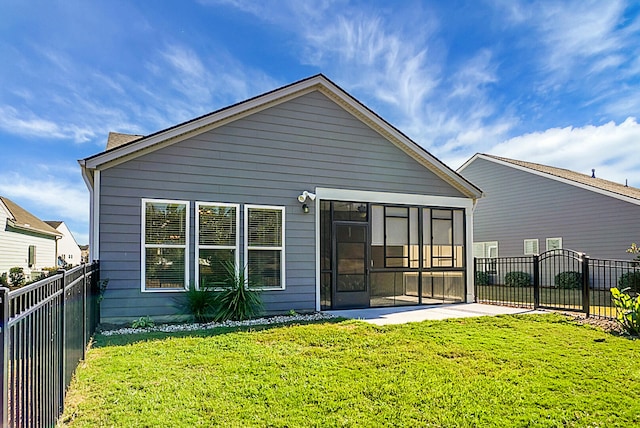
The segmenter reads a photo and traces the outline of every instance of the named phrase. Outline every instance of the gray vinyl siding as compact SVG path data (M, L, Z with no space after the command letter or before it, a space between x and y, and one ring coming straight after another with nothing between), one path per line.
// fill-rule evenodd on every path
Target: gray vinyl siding
M640 238L640 206L568 184L482 159L478 157L460 173L483 190L485 197L479 200L474 213L474 242L498 241L499 256L516 256L524 254L524 239L539 239L539 253L546 251L546 238L562 237L562 247L586 253L593 258L630 259L625 249Z
M304 215L296 198L304 190L312 191L318 187L462 197L462 194L319 92L314 92L132 160L101 172L100 209L100 249L101 277L110 279L102 305L102 315L105 320L120 321L141 316L166 317L177 313L173 298L181 293L141 293L140 288L140 223L142 198L170 199L191 201L190 240L190 279L194 280L195 201L235 203L243 204L240 211L244 216L244 204L286 206L285 245L286 271L286 290L263 292L265 307L269 312L298 311L311 311L315 309L315 203L308 204L312 212ZM240 259L243 255L243 223L241 218Z

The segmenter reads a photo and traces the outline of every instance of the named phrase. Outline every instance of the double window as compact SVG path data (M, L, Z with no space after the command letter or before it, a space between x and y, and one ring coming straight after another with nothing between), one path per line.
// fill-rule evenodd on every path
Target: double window
M142 199L142 291L177 291L187 289L189 285L189 233L190 201L181 201ZM195 269L196 287L215 287L223 285L228 269L240 269L240 204L195 202L195 254L196 258ZM284 273L284 238L285 211L284 207L244 205L244 262L249 286L265 290L279 290L285 288Z

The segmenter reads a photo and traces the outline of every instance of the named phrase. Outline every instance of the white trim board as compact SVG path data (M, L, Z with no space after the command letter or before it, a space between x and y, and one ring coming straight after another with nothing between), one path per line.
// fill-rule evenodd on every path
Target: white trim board
M397 204L427 206L438 207L461 208L472 209L474 204L472 199L461 197L454 197L412 194L406 194L386 192L377 192L343 189L321 188L316 188L315 192L318 199L344 201Z
M482 192L477 187L439 160L324 76L319 74L201 117L184 123L114 149L98 154L80 161L82 167L91 170L106 169L158 149L175 143L287 101L314 91L319 91L377 132L394 145L409 155L419 163L466 196L472 198L482 197Z
M479 158L485 160L493 162L497 164L553 180L579 188L587 190L637 205L640 205L640 200L623 195L610 191L571 180L544 172L535 170L519 165L497 159L478 153L464 163L457 171L460 173L475 160Z

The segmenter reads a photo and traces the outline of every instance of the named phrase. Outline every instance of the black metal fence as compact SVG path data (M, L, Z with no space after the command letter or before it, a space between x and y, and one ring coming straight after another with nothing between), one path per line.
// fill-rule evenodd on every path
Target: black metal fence
M640 289L640 265L638 261L595 259L571 250L551 250L539 255L529 256L494 258L476 258L474 263L475 293L477 302L518 306L522 307L554 309L581 312L591 316L607 318L615 318L616 312L611 299L610 289L616 287L623 289L629 287L638 293Z
M0 347L3 363L0 382L0 422L2 427L37 427L54 426L63 409L65 393L78 362L84 358L87 345L99 322L98 295L99 266L97 262L92 264L84 264L68 271L60 270L57 274L37 282L12 291L4 287L0 288L0 314L1 318Z

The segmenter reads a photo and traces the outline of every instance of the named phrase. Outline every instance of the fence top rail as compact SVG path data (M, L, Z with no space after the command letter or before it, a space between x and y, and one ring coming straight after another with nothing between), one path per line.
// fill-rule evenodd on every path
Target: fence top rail
M559 257L572 258L576 260L582 260L588 256L584 253L569 249L552 249L554 250L549 250L542 253L538 255L540 261L550 258Z
M610 262L619 263L624 263L640 267L640 260L636 260L630 259L632 260L616 259L606 259L590 258L589 261L591 263L605 262L612 263Z
M86 264L82 264L75 267L68 271L64 271L62 268L58 273L30 284L11 291L9 293L10 298L16 298L24 294L26 294L39 288L43 286L61 279L65 275L70 275L82 270ZM93 264L88 264L90 269L87 270L87 274L93 272L95 268L95 263Z
M516 260L522 262L529 262L529 263L533 262L534 258L534 256L514 256L512 257L504 257L482 258L477 258L476 256L475 260L480 263L486 263L498 261L511 260Z

